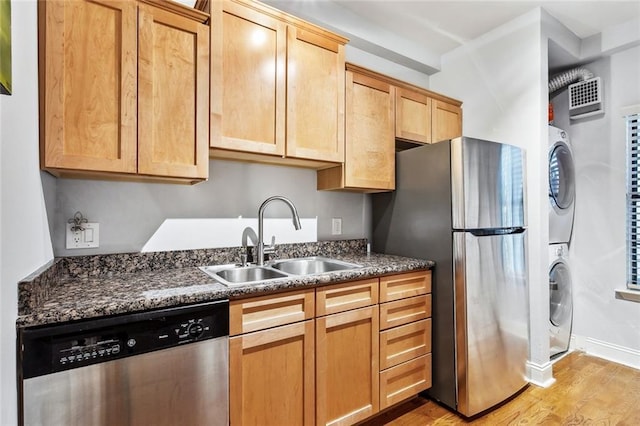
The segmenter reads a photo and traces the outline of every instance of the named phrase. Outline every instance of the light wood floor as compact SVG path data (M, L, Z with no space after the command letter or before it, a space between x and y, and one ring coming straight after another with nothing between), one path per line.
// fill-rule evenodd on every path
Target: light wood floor
M640 425L640 370L635 369L610 362L578 352L573 352L556 362L553 368L556 382L548 388L542 388L532 385L507 403L474 420L465 420L437 403L420 397L414 399L370 421L362 424L368 426L390 425L399 426L443 425L573 425L605 426L622 425L635 426Z

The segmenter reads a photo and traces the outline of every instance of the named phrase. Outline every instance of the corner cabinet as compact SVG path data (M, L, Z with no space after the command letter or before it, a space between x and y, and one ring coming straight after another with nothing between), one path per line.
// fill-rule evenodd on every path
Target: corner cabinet
M261 3L248 0L224 0L210 3L212 28L211 41L211 137L210 144L212 157L322 168L344 160L344 45L347 40Z
M391 275L243 299L230 301L230 420L232 425L351 425L372 417L380 411L415 395L431 386L431 271L420 271Z
M172 181L194 183L208 178L209 27L205 23L209 15L173 3L148 0L119 2L72 0L70 1L39 1L40 133L41 167L57 176Z
M317 171L317 186L318 190L337 189L361 190L365 192L373 192L393 190L395 186L394 104L395 89L389 82L372 75L359 72L357 68L348 64L346 74L345 158L343 165Z
M352 64L346 64L345 156L343 164L325 168L317 171L317 190L339 190L365 192L383 192L395 190L395 151L400 149L457 137L462 135L462 111L460 102L442 95L426 90Z

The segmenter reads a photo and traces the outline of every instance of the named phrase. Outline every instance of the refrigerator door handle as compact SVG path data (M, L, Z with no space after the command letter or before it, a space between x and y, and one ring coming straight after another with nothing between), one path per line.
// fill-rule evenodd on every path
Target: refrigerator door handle
M488 229L475 229L467 230L465 231L477 237L487 236L506 235L510 235L519 234L525 232L526 228L520 227L514 227L510 228Z

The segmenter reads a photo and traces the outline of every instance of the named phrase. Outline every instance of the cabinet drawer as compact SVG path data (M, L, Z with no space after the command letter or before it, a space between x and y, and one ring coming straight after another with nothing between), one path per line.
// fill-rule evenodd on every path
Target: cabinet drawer
M413 396L431 387L431 353L380 372L380 408L381 410L403 400Z
M431 270L426 271L422 271L383 277L380 278L380 302L386 302L429 293L431 292Z
M381 304L380 307L380 329L383 330L431 317L431 294L423 295Z
M289 292L279 295L269 295L247 299L230 301L230 336L292 323L313 318L314 314L314 289L308 289L300 291Z
M374 278L319 288L316 291L316 315L321 316L363 307L373 305L378 303L378 279Z
M380 369L383 370L400 364L431 352L431 319L426 319L384 331L380 333Z

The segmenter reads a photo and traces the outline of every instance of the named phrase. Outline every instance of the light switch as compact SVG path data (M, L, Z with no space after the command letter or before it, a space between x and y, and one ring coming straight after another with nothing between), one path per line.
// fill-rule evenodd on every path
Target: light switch
M332 235L341 235L342 233L342 219L340 218L332 218Z

